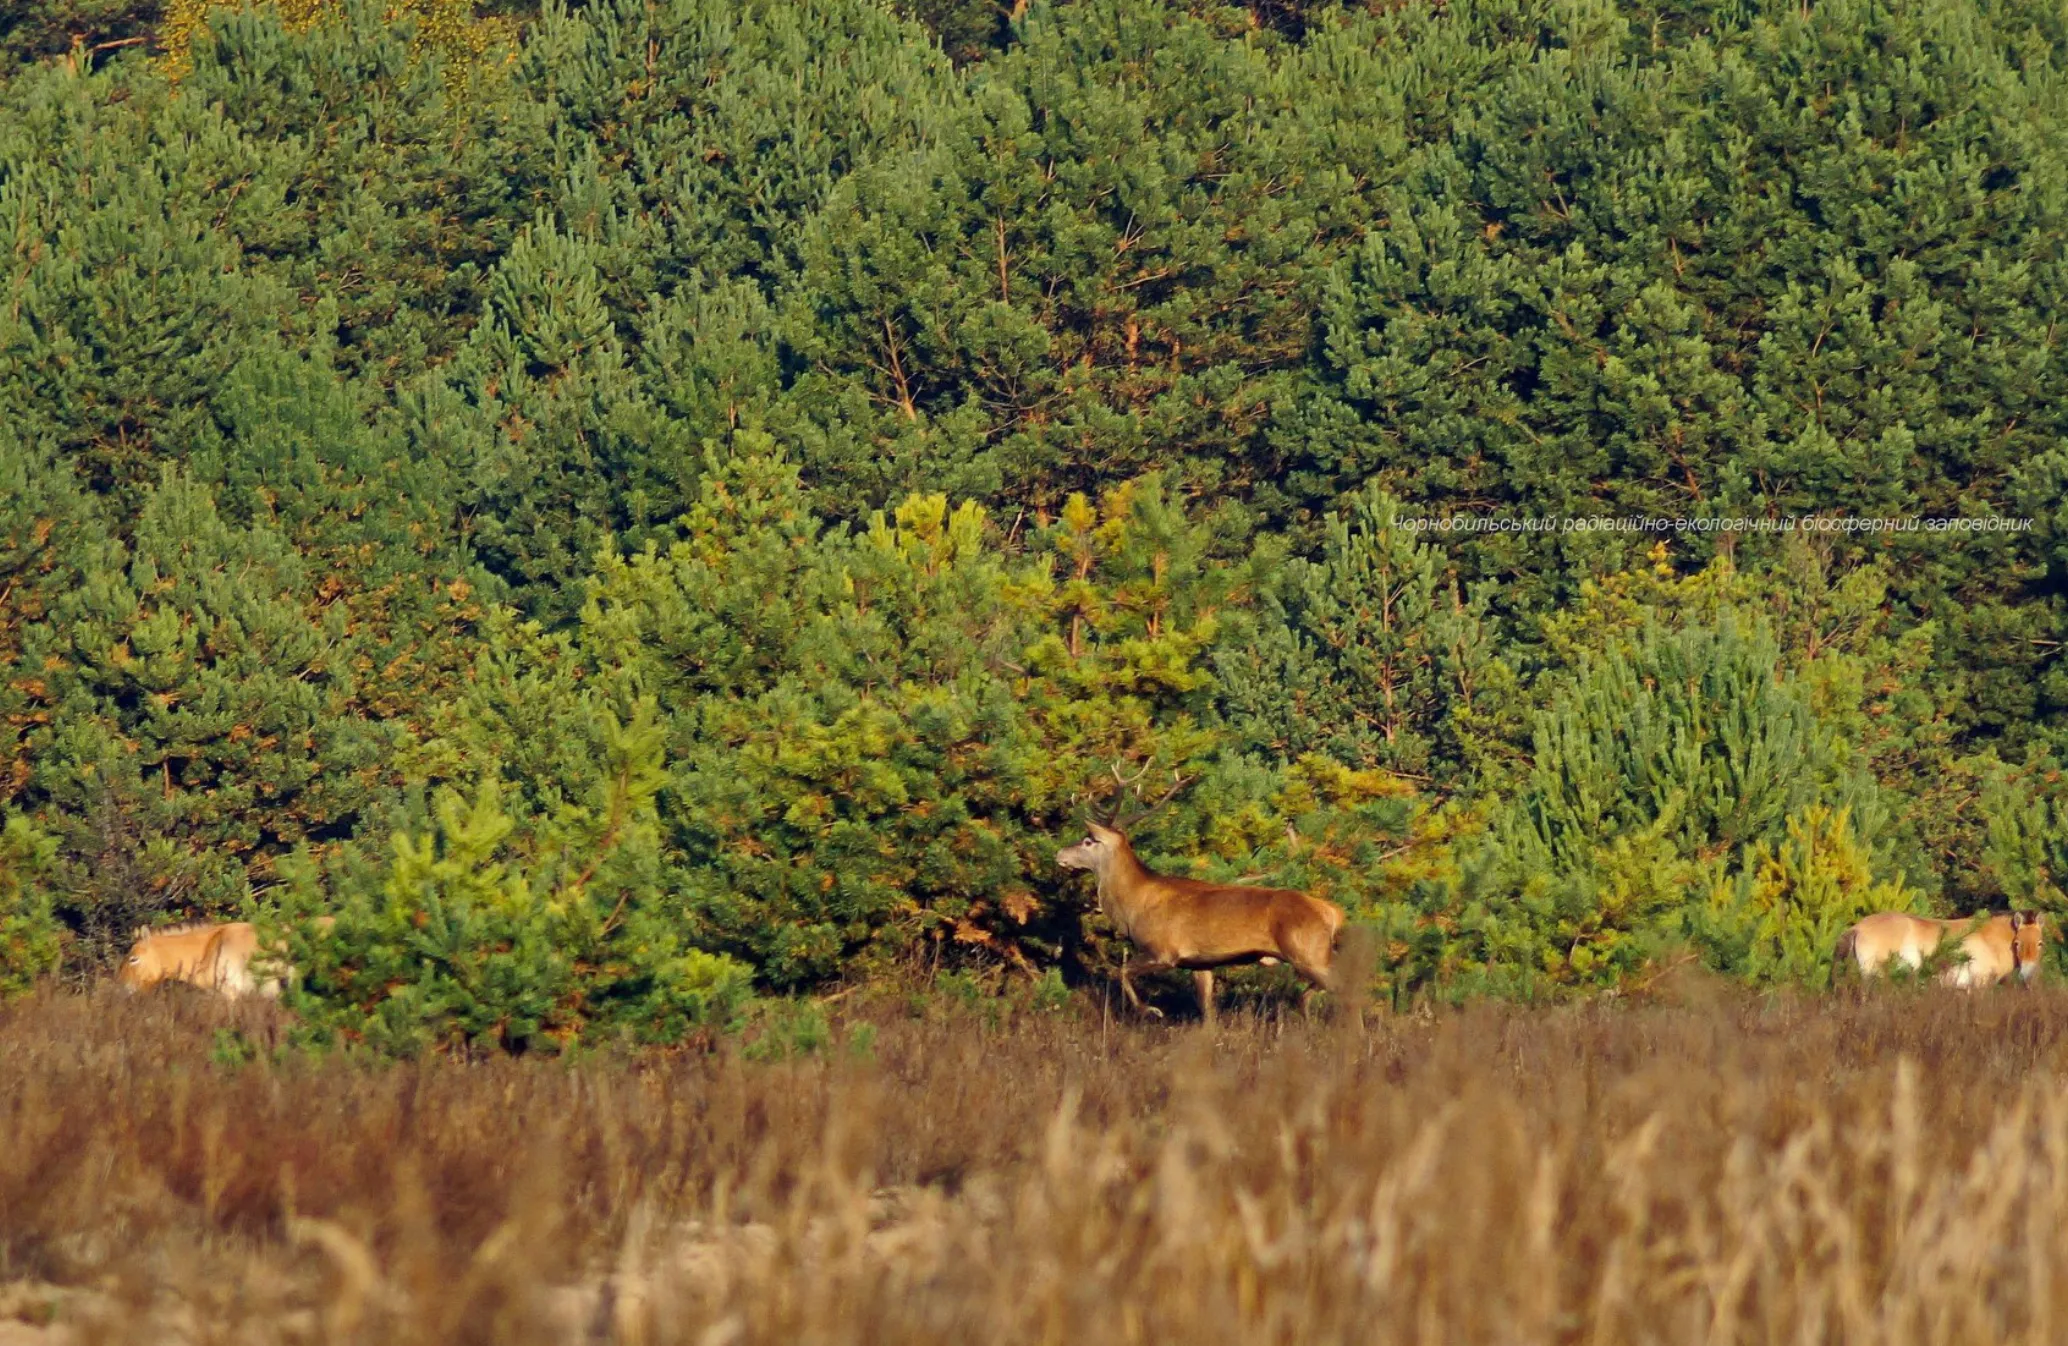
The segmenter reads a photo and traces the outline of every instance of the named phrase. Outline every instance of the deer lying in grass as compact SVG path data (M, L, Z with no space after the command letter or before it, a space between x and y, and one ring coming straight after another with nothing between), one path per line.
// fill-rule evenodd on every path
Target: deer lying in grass
M1204 1019L1211 1026L1215 1017L1213 969L1234 964L1288 962L1317 989L1330 989L1335 938L1343 922L1343 912L1333 904L1295 890L1249 887L1158 875L1145 868L1120 830L1093 822L1083 840L1057 852L1059 866L1095 873L1101 910L1138 949L1139 957L1124 964L1118 976L1126 1001L1138 1011L1143 1009L1130 975L1179 968L1193 970Z
M1958 941L1952 964L1938 975L1943 985L1970 989L1993 985L2013 975L2028 983L2038 974L2043 954L2044 926L2039 912L2013 912L2007 915L1977 916L1954 920L1931 919L1894 911L1870 914L1843 933L1833 954L1836 964L1854 960L1862 977L1874 976L1894 961L1916 971L1949 939Z

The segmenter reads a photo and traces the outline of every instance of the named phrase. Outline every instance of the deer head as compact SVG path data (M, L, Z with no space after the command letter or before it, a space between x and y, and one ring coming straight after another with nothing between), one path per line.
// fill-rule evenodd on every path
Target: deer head
M2022 981L2029 982L2038 974L2043 956L2044 929L2041 913L2037 911L2020 912L2013 910L2010 915L2012 934L2012 956L2016 973Z
M1153 768L1153 763L1146 763L1132 776L1124 775L1117 761L1110 769L1121 790L1116 808L1103 820L1087 820L1085 835L1080 841L1059 851L1056 856L1057 863L1067 869L1091 871L1101 876L1102 886L1117 854L1133 852L1126 835L1171 801L1193 779L1172 770L1172 785L1152 802L1143 802L1143 784ZM1132 809L1124 808L1124 802L1132 794L1139 805Z
M1127 844L1124 835L1115 829L1096 822L1087 823L1087 832L1081 841L1057 851L1056 862L1065 869L1105 872L1121 847Z

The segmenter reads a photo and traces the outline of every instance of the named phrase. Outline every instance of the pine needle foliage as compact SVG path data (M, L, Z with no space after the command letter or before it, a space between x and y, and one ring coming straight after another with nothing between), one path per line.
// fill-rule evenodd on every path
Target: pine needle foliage
M1505 0L1351 7L1105 0L992 7L848 0L636 0L472 6L457 0L23 0L0 22L0 801L38 840L26 921L63 927L67 976L91 976L137 921L258 914L305 938L317 911L342 913L303 1007L327 1035L400 1049L531 1050L626 1032L688 1041L729 1020L737 976L789 992L927 966L1095 981L1122 947L1051 858L1084 815L1172 796L1140 840L1171 871L1311 886L1375 929L1392 989L1567 994L1635 984L1687 950L1750 979L1817 979L1806 952L1857 899L1943 911L2058 901L2068 704L2068 370L2057 319L2068 290L2068 37L2040 0L1564 6Z

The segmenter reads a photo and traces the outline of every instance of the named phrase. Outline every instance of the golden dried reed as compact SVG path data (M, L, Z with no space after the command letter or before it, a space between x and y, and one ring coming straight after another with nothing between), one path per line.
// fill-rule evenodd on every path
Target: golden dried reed
M41 997L0 1012L0 1341L834 1343L1321 1342L1520 1343L2054 1343L2068 1311L2068 1085L2060 1070L2068 994L1893 991L1857 1000L1723 997L1701 1006L1476 1009L1341 1029L1233 1015L1219 1030L1111 1024L1086 1013L949 1023L881 1016L872 1054L759 1064L734 1055L395 1065L290 1059L224 1065L221 1032L269 1033L266 1011L182 997Z

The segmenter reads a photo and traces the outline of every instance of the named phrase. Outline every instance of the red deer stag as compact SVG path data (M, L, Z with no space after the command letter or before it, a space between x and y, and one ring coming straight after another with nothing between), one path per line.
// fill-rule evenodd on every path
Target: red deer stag
M1204 1021L1211 1026L1215 1017L1213 969L1236 964L1289 962L1316 989L1331 988L1334 943L1345 916L1336 905L1295 890L1223 884L1159 875L1146 868L1118 828L1091 823L1083 840L1056 853L1062 867L1095 874L1100 908L1140 954L1123 965L1118 976L1126 1001L1138 1011L1143 1010L1130 976L1179 968L1193 970Z

